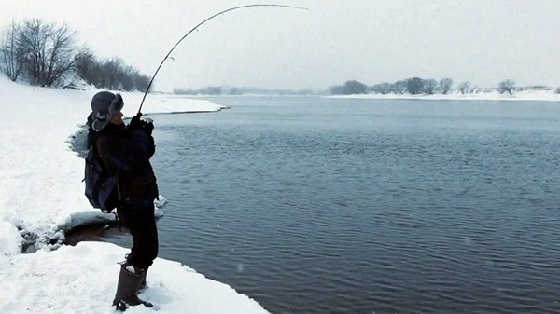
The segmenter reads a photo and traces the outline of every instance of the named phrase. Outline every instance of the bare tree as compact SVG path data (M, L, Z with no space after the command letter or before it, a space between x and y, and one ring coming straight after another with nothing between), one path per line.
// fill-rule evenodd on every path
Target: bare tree
M73 56L74 52L75 33L65 24L58 26L52 23L48 24L38 19L24 21L19 33L18 40L18 44L23 53L24 68L32 83L44 87L53 85L59 81L72 69L74 62Z
M134 75L134 84L136 89L140 91L145 91L148 87L150 79L151 78L146 75L144 75L137 73L135 74ZM154 87L153 83L151 87L150 85L150 90Z
M84 48L77 53L74 58L74 63L77 75L91 85L97 86L97 68L98 68L96 59L92 52L88 49Z
M355 80L349 80L351 81L346 81L343 86L344 86L344 93L347 94L366 94L367 92L367 85Z
M118 79L120 83L122 89L126 91L130 91L134 89L134 75L135 69L131 66L123 66L118 74Z
M342 94L346 95L353 94L366 94L368 89L367 85L355 80L349 80L351 81L347 81L341 86L336 86L330 87L330 93L333 94Z
M392 88L392 84L384 82L384 83L377 84L370 87L370 90L376 93L387 94L391 92Z
M508 80L501 81L498 85L498 91L502 94L506 92L509 92L510 95L512 95L515 83L513 80L507 79Z
M86 48L81 50L74 58L76 73L87 83L93 85L98 88L117 89L122 89L128 91L136 89L142 91L146 89L149 83L149 77L141 74L132 66L125 64L122 60L115 58L99 61L97 59L90 50Z
M427 79L425 80L424 81L424 92L427 94L433 94L436 89L438 88L438 82L434 79Z
M23 64L22 61L22 50L18 48L17 42L17 38L19 34L20 29L19 25L13 21L10 25L2 34L2 42L0 43L1 63L1 67L3 71L8 77L11 81L16 81L21 73Z
M447 94L451 89L453 85L453 80L450 78L442 78L440 81L440 87L443 94Z
M465 82L460 83L457 88L462 94L466 94L471 92L471 83L469 81L465 81Z
M413 77L406 80L406 90L411 94L420 94L424 89L424 84L425 84L424 80L418 77Z

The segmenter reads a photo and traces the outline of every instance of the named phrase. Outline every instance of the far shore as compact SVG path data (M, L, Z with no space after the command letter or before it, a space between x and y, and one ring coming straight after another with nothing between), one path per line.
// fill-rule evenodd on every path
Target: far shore
M208 95L204 94L188 95L170 93L165 95L170 99L177 98L189 98L193 99L208 98L231 97L320 97L338 99L361 99L384 100L413 100L436 101L533 101L560 102L560 94L555 93L551 90L527 90L523 91L518 91L511 94L501 94L497 92L488 92L461 94L462 93L439 94L420 94L416 95L408 94L381 94L377 93L361 94L338 95L322 94L265 94L241 94L235 95L231 94L216 94ZM230 109L221 107L221 109Z
M528 90L524 91L519 91L512 94L501 94L497 92L472 93L466 94L455 93L447 94L421 94L417 95L407 94L363 94L341 95L329 95L324 97L330 98L347 99L364 99L397 100L428 100L467 101L539 101L560 102L560 95L549 90Z

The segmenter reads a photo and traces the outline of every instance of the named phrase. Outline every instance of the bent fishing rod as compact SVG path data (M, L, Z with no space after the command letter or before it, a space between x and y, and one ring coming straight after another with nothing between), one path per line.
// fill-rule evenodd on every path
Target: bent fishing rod
M163 63L169 58L171 54L178 45L192 33L205 23L221 15L237 9L247 8L264 7L290 8L293 9L309 10L308 8L295 6L274 4L254 4L252 5L236 6L221 11L203 20L198 24L181 37L165 56L160 63L157 69L153 75L146 89L141 103L138 111L136 116L140 116L143 104L146 98L152 84L155 78L159 72L162 67Z

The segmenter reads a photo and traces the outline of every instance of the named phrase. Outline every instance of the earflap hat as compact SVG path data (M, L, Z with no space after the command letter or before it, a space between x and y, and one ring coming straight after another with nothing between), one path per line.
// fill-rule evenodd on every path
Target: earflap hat
M97 93L92 97L91 104L91 108L92 112L89 118L90 127L94 130L99 132L103 130L109 122L115 113L119 112L122 108L124 104L122 98L120 94L114 94L108 91L102 91Z

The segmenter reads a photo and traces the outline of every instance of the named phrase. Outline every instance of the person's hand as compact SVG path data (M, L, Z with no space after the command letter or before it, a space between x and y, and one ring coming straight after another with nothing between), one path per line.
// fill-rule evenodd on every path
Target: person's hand
M140 118L142 115L143 114L139 113L133 117L129 125L130 128L133 129L142 129L143 127L143 122Z
M151 135L152 131L153 131L154 127L152 120L148 118L145 119L147 120L141 119L142 114L140 113L133 117L129 125L130 129L139 129L145 131L147 135Z

